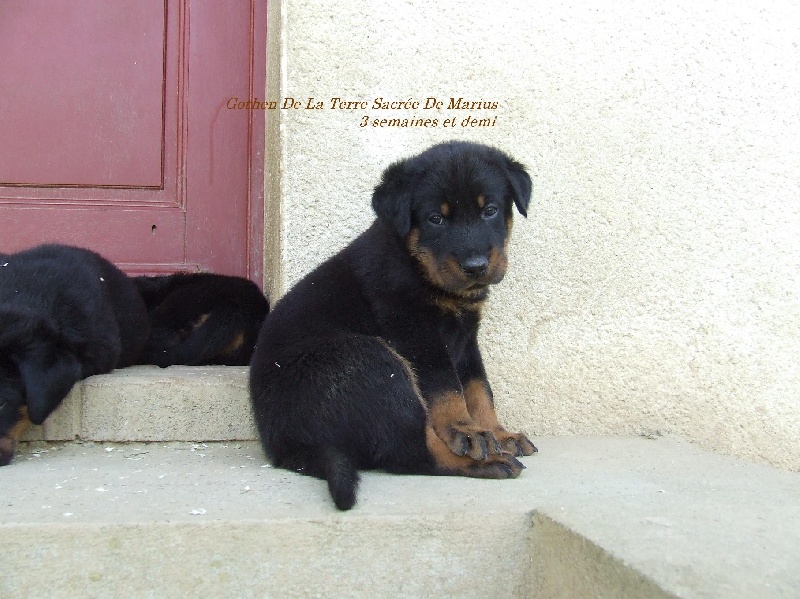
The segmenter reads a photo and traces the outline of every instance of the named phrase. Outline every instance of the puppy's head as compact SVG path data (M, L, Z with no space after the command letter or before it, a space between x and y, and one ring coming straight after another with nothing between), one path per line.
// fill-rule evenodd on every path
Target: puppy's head
M81 377L81 366L77 358L62 345L53 325L44 319L17 311L0 310L0 466L10 463L17 441L29 423L41 424L57 406Z
M373 195L373 207L379 218L400 237L430 283L446 292L467 298L479 298L485 296L488 285L501 282L507 268L507 244L511 230L513 207L526 217L531 193L531 180L523 166L497 149L482 145L462 142L451 142L434 146L418 156L395 163L386 170Z

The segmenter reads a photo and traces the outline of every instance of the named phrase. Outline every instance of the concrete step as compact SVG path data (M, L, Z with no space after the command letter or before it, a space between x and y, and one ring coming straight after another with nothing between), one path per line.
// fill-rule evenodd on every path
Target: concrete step
M335 511L323 482L267 466L258 443L24 443L13 464L0 470L0 547L0 597L436 597L572 597L800 597L800 475L708 453L672 438L536 438L541 453L524 460L527 468L517 480L491 481L365 473L357 506L347 514Z
M248 369L244 367L191 367L175 366L163 369L153 366L135 366L88 378L75 385L70 394L42 426L32 427L25 436L25 440L84 440L122 442L131 441L217 441L258 439L251 415L248 392Z

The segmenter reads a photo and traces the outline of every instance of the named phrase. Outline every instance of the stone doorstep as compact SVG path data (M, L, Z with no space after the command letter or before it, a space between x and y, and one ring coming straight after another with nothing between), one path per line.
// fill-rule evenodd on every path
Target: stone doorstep
M257 442L209 443L23 443L15 461L0 472L0 541L5 557L0 562L0 597L57 596L436 597L799 597L800 588L800 475L705 452L673 438L537 438L540 454L523 459L527 468L517 480L489 481L451 477L394 476L373 472L364 473L357 506L347 514L335 511L322 481L269 467Z
M251 414L248 392L248 369L244 367L191 367L175 366L164 369L153 366L135 366L88 378L75 385L70 394L41 426L31 427L23 439L56 441L75 440L122 442L133 441L207 441L252 440L258 438Z

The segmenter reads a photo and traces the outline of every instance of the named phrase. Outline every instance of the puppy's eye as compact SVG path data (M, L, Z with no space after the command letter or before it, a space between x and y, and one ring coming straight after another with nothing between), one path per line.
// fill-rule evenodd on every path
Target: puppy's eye
M429 222L435 225L439 225L443 224L444 220L443 216L440 214L436 213L429 215L428 220Z
M484 218L490 218L494 216L498 212L498 208L494 205L493 204L489 204L484 208L483 213Z

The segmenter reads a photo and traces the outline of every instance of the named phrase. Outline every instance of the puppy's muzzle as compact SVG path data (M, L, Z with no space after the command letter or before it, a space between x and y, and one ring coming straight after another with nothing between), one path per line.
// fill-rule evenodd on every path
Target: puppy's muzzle
M489 261L487 257L483 256L473 256L459 262L459 264L462 270L468 277L476 279L483 277L487 274L489 266Z

